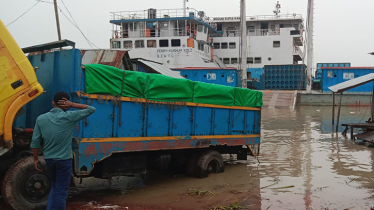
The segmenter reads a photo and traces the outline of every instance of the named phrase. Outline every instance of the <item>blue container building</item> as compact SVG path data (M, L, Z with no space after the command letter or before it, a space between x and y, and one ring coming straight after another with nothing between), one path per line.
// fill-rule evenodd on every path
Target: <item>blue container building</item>
M235 87L237 86L238 78L240 81L240 75L237 73L237 69L233 68L207 68L201 67L199 68L192 67L188 68L177 68L171 70L175 71L180 72L181 75L187 79L194 81L223 85Z
M323 67L321 68L322 74L322 91L325 92L331 92L328 88L331 86L359 77L366 75L370 73L374 73L374 67ZM345 92L352 93L371 93L373 90L373 82L371 82L366 84L352 89Z

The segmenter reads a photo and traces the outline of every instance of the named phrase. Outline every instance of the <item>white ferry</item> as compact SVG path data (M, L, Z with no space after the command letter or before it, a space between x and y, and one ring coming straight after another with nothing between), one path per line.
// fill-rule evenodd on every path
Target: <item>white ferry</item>
M118 49L129 50L131 58L141 58L161 63L170 68L199 67L238 67L239 59L240 33L240 17L208 17L205 12L184 7L183 9L151 9L140 11L129 11L111 12L111 18L112 28L111 49ZM304 28L303 19L300 14L280 14L280 6L279 1L273 15L251 16L247 17L247 56L246 61L248 69L255 68L261 68L265 65L274 65L297 64L303 61L303 53L300 48L303 44L303 36Z

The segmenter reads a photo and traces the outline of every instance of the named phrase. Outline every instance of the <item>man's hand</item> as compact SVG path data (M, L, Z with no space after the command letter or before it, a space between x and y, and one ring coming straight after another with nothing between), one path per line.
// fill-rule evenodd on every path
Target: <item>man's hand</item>
M65 98L62 99L64 100L59 100L58 105L59 106L64 109L64 110L69 109L73 107L74 107L74 103Z
M39 165L41 165L41 164L39 160L35 161L34 159L34 165L36 170L41 171L43 170L40 168L39 169Z
M62 99L64 100L59 100L58 105L60 107L64 110L71 109L69 108L85 109L89 106L88 105L76 103L72 102L65 98Z

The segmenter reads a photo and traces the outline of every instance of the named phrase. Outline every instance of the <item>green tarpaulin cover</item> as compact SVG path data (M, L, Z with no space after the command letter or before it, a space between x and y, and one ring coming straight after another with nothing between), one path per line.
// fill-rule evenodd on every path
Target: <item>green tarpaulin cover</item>
M235 89L236 88L227 86L212 84L201 82L195 82L194 93L193 102L198 103L210 104L221 105L230 106L234 106L235 93Z
M129 97L136 98L144 98L150 100L168 102L191 102L229 106L258 107L262 107L262 92L252 90L200 82L196 82L186 79L179 79L157 74L149 74L140 72L128 71L124 71L115 67L98 64L90 64L85 65L86 85L86 93L91 94L104 94L108 95Z
M188 102L193 102L194 82L190 80L173 78L168 76L157 74L149 74L147 87L145 91L145 98L149 100L161 101L172 102L181 102L179 101Z

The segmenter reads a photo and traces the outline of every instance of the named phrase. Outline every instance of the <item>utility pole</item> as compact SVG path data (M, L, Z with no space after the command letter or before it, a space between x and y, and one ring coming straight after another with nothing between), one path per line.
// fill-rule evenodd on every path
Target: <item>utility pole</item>
M60 28L59 17L57 7L57 0L54 0L54 6L56 21L57 28L58 38L59 42L61 39L61 35Z
M313 37L314 35L314 23L313 25L314 17L314 0L309 0L308 11L308 29L307 34L308 38L307 55L307 88L306 86L307 93L311 93L311 82L313 65L314 55Z
M241 74L242 74L242 88L247 88L247 63L246 65L247 57L247 35L246 16L246 0L240 0L240 20L241 24L240 47L240 53L239 57Z

